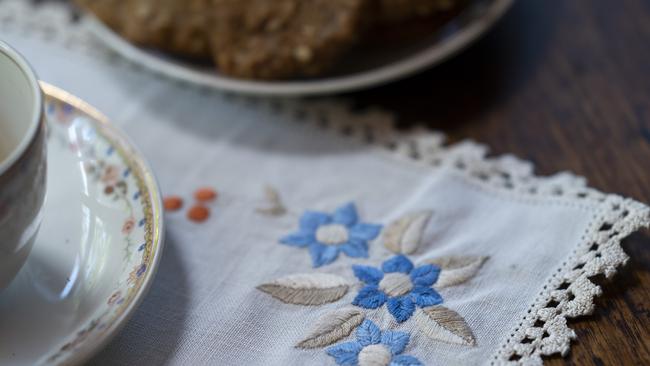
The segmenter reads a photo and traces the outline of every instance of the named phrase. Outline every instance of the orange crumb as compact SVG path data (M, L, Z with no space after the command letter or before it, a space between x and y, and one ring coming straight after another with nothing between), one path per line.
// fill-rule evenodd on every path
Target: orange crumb
M210 213L209 209L207 207L197 204L192 207L188 210L187 215L188 219L189 219L196 222L203 222L209 217Z
M217 196L217 192L211 188L207 187L204 187L197 189L194 194L194 198L199 201L201 202L205 202L214 200Z
M170 211L175 211L179 210L182 206L183 205L183 201L180 197L176 196L169 196L164 198L163 202L165 210Z

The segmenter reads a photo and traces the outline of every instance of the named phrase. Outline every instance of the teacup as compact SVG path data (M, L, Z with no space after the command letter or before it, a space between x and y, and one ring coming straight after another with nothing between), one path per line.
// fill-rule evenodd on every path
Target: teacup
M46 135L43 111L43 97L37 78L24 58L6 44L0 41L0 290L6 287L16 275L26 260L33 244L41 221L41 211L46 189Z

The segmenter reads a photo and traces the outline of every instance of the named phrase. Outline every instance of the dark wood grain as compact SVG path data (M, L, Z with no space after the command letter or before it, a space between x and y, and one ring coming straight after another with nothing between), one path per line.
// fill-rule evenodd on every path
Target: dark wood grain
M495 154L511 152L536 163L539 174L549 174L562 170L570 170L588 178L591 185L603 191L620 193L650 203L650 0L574 0L570 1L520 0L488 36L458 57L428 72L398 83L350 96L361 109L378 104L398 114L402 127L421 122L448 134L452 141L469 138L489 144ZM633 235L625 241L624 248L632 259L609 283L601 281L604 293L597 301L597 309L593 315L569 322L578 335L567 358L553 357L548 364L605 365L650 365L650 238L647 231Z

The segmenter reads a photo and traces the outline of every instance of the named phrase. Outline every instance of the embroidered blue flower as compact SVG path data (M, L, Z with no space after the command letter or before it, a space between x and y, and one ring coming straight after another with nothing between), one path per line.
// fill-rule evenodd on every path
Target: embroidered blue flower
M354 305L369 309L376 309L386 303L388 310L399 323L403 322L410 318L417 306L426 307L442 303L443 299L431 286L437 281L440 271L439 267L432 264L428 264L415 268L412 262L404 255L398 255L389 259L382 264L381 270L370 266L352 265L355 276L366 284L358 293L353 301Z
M326 350L327 354L333 357L338 365L350 366L363 365L411 366L423 365L418 359L412 356L402 354L408 343L410 338L409 333L394 331L382 331L371 321L366 319L356 330L356 341L338 344L330 347Z
M307 247L311 256L313 267L319 267L332 262L336 259L341 251L350 257L368 257L368 251L367 242L377 237L381 230L381 225L363 223L359 222L356 209L352 202L338 208L333 214L310 211L306 211L301 217L298 231L280 239L281 243L292 246L301 247Z

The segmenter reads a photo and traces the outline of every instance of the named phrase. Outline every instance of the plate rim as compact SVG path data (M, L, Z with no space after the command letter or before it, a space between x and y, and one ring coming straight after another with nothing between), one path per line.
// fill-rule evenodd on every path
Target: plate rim
M94 125L101 130L102 136L115 146L124 150L129 156L124 158L130 165L138 169L142 182L147 188L147 192L151 203L152 235L151 261L147 265L143 280L130 301L124 305L124 309L108 324L106 330L95 339L87 343L82 343L79 347L61 355L54 363L59 364L82 364L105 347L123 328L143 301L150 289L159 267L165 243L164 217L162 199L160 187L151 167L142 153L125 133L111 122L109 118L94 107L80 98L64 90L43 81L38 81L45 96L44 99L51 98L67 103L92 119ZM41 356L41 360L46 360L59 351L54 347L55 351L50 351ZM91 321L92 317L82 325L82 329ZM61 343L65 342L69 338L64 338ZM79 327L74 330L78 331Z
M425 48L406 58L379 67L345 76L312 80L269 82L245 80L222 76L216 72L210 73L190 69L176 62L155 55L127 41L116 33L90 13L86 13L82 18L82 22L95 36L112 50L129 60L162 75L204 87L244 94L267 96L305 96L324 95L355 91L369 88L404 78L441 63L464 49L483 35L509 10L515 0L493 0L482 17L478 18L449 38Z

